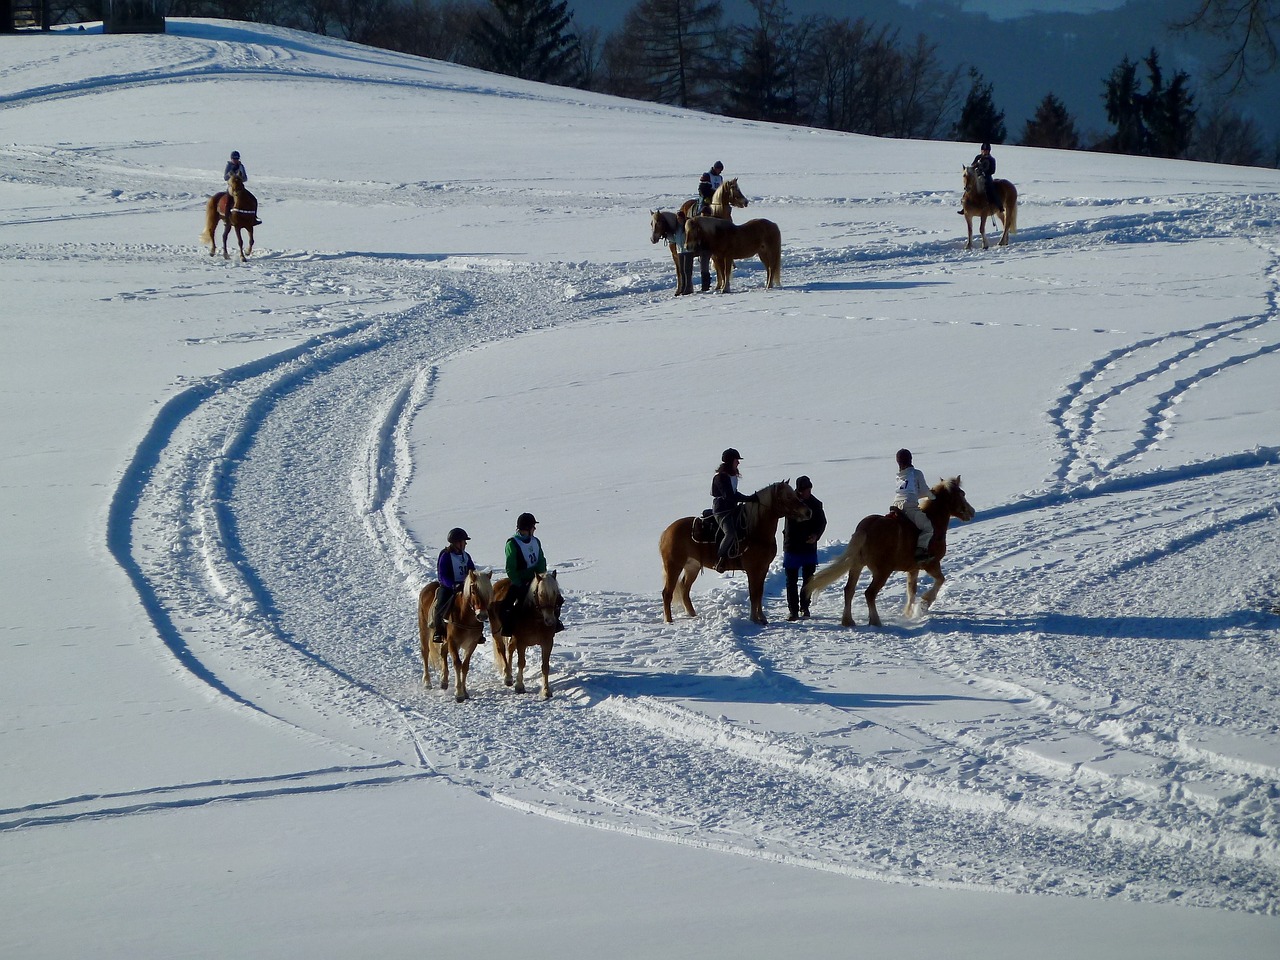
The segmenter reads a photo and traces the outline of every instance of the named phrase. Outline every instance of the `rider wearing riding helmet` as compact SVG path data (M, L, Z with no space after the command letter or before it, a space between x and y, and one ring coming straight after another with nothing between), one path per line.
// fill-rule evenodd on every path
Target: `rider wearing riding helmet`
M926 498L931 501L935 499L923 473L913 466L911 451L905 448L897 451L896 458L898 470L892 507L897 508L919 531L916 550L914 559L918 562L931 559L930 544L934 534L932 522L919 507L919 500Z
M723 176L724 164L718 160L713 164L708 173L709 180L714 190L719 188L723 181Z
M436 595L432 621L435 641L442 642L444 638L444 626L448 611L453 600L462 587L468 574L476 568L465 548L469 538L465 530L457 526L448 532L448 546L440 552L437 562L437 579L439 584Z
M711 492L713 503L713 513L720 527L722 536L718 549L717 572L724 573L730 560L740 555L737 534L738 518L742 503L759 501L755 494L748 496L738 492L740 453L734 448L728 448L722 452L722 460L713 477Z
M991 144L987 142L982 142L980 152L974 159L972 165L975 172L981 179L981 184L989 201L999 212L1003 213L1003 206L995 189L994 182L994 177L996 170L996 162L991 153Z
M242 184L247 183L247 172L241 161L239 152L233 150L224 170L224 182L229 180L232 175L236 175Z
M533 533L537 523L536 518L530 513L519 514L516 533L505 542L505 571L510 584L508 592L499 609L499 617L507 633L511 630L518 608L526 599L536 575L546 573L547 562L539 540ZM556 633L565 629L557 611Z

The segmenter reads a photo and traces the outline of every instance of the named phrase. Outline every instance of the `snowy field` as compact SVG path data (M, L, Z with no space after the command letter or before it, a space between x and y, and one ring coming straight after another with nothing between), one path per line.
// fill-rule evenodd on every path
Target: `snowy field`
M742 122L542 86L268 27L172 19L166 36L105 37L92 30L0 37L0 288L3 292L0 564L0 955L17 958L112 957L701 957L1228 958L1280 955L1280 412L1280 171L1001 147L996 159L1022 194L1011 246L966 252L957 189L973 144L890 141ZM880 595L885 627L840 627L840 587L818 595L810 622L786 623L780 567L766 584L767 628L748 621L744 578L704 573L694 590L700 616L662 623L657 538L668 522L706 507L711 476L724 446L742 450L745 490L808 473L831 521L820 553L835 558L860 518L888 507L897 447L908 445L931 480L960 475L978 517L950 530L946 588L927 616L905 617L900 575ZM497 566L517 514L528 509L568 598L547 702L506 689L481 650L466 705L420 685L414 601L450 526L466 527L477 563ZM774 219L784 235L783 288L765 291L759 261L739 263L732 294L677 298L667 249L649 244L649 210L678 205L717 158L752 201L735 219ZM200 248L203 208L231 148L241 150L263 222L247 264Z

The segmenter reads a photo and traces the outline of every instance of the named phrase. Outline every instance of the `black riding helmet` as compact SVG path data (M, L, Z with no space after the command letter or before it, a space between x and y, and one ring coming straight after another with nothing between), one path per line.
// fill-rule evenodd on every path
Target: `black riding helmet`
M465 542L470 539L465 530L459 527L455 527L450 530L448 534L447 539L450 544L461 542Z
M734 460L742 460L740 453L734 448L728 448L722 452L722 463L730 463Z
M517 530L523 531L532 529L537 523L536 518L530 513L521 513L517 520Z

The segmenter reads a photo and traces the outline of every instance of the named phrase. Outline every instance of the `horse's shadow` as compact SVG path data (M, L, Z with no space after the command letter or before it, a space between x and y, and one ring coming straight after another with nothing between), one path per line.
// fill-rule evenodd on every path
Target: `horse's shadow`
M600 676L584 682L586 691L604 696L639 697L716 703L818 705L843 710L893 709L959 701L1005 703L1025 702L1018 699L919 693L865 693L832 691L815 688L786 675L768 671L765 675L755 674L750 676L698 675L656 672Z
M1205 617L1113 616L1091 616L1050 612L1022 615L985 616L974 614L950 613L945 616L948 630L978 635L1014 635L1022 633L1037 633L1103 640L1120 639L1187 641L1207 641L1227 630L1243 628L1274 630L1277 625L1277 614L1264 610L1241 610L1221 615Z
M946 285L944 281L869 281L814 281L791 286L792 289L808 292L898 290L906 290L932 286Z

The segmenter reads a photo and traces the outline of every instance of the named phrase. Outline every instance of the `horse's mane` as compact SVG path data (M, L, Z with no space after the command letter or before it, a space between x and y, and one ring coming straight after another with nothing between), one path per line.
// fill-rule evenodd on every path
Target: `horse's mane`
M537 584L537 588L540 592L544 592L546 596L546 600L553 604L562 597L562 592L560 589L558 579L552 572L538 577Z
M961 490L960 475L947 479L942 479L931 487L931 491L934 495L934 499L927 504L924 511L927 515L930 509L950 509L950 504Z

